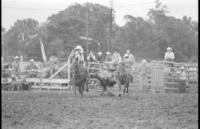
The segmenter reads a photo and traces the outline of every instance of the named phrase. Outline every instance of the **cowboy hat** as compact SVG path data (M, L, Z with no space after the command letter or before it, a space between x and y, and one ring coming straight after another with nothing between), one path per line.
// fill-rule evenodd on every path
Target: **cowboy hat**
M146 63L148 62L144 59L143 58L142 63Z
M19 58L20 57L16 56L15 55L14 60L19 59Z
M77 49L82 50L82 47L79 45L75 47L75 51Z
M32 60L31 58L30 62L34 62L33 58Z
M172 48L170 47L168 47L167 50L172 50Z
M107 55L110 54L111 54L108 50L106 53Z
M101 55L102 55L102 52L100 51L96 54Z

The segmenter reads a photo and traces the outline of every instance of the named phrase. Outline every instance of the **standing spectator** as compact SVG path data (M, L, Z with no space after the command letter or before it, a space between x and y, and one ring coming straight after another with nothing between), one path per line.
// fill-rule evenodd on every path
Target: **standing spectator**
M174 66L173 62L170 61L173 61L175 58L175 56L173 52L172 53L172 49L173 48L169 47L167 48L167 52L166 52L164 57L165 61L168 61L165 63L166 69L167 71L174 72ZM169 76L172 76L171 72L170 74L169 72Z
M123 57L123 62L129 67L130 67L135 64L135 59L134 55L129 51L131 50L127 50L124 56Z
M112 55L109 51L107 52L106 53L105 61L104 61L106 66L108 70L111 70L112 68Z
M182 65L181 70L179 74L179 83L180 91L181 93L186 92L186 82L187 78L185 69Z
M114 68L115 69L116 69L118 65L122 60L121 56L118 50L116 49L113 54L112 57L112 61Z
M173 61L175 58L175 56L173 52L172 53L172 49L173 48L169 47L168 46L167 51L165 54L164 59L167 61Z
M108 52L110 51L106 52L105 62L111 62L112 60L112 56L110 52Z
M16 56L15 55L14 60L12 63L12 69L13 73L12 77L16 79L17 78L19 77L20 71L20 60L18 56Z
M149 74L151 70L147 63L147 62L144 58L142 61L142 64L140 68L139 67L139 71L141 78L141 87L146 90L148 83L148 74Z

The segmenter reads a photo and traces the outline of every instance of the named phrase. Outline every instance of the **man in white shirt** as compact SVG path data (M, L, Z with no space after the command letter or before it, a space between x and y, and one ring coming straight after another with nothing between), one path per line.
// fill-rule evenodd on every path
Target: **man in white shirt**
M122 60L121 56L118 50L116 49L113 54L112 57L112 62L115 70L117 67L117 66Z
M88 61L92 62L96 61L96 58L93 52L91 51L90 51L88 56L87 59Z
M140 66L139 71L141 78L141 88L144 88L142 89L146 91L148 89L146 89L148 85L148 75L150 74L151 70L147 63L148 63L144 58L142 61L142 65Z
M123 57L123 62L128 66L133 66L131 65L135 64L135 58L131 52L129 51L131 50L127 50L124 56Z
M165 54L164 59L168 61L173 61L175 58L175 56L173 52L172 53L172 49L173 48L169 47L168 46L167 51Z
M182 65L181 70L179 74L179 85L180 91L181 93L186 92L186 84L187 78L185 69Z
M104 62L108 70L111 70L112 68L112 55L108 50L106 53L105 61Z
M12 63L12 74L13 72L12 77L14 78L18 78L20 73L20 60L18 56L16 56L15 55L14 60Z

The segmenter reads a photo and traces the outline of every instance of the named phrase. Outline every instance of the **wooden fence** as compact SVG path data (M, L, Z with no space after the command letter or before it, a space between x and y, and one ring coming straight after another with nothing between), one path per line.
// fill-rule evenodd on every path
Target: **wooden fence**
M151 82L152 90L154 93L157 92L163 92L174 91L178 91L180 87L179 84L179 76L178 72L180 72L181 65L182 66L184 66L186 74L187 79L186 80L187 89L190 91L190 90L194 90L197 91L198 85L198 64L184 63L179 63L167 61L153 61L149 64L151 64L152 73L151 74Z
M180 71L181 66L184 66L186 72L187 78L186 82L189 90L193 90L197 91L198 85L198 64L184 63L179 63L168 61L152 61L148 64L149 68L150 66L151 72L148 73L147 78L147 82L146 87L142 87L142 79L140 74L138 70L141 64L136 64L135 67L133 67L129 69L131 72L134 78L134 81L132 85L130 86L134 87L138 87L142 89L142 90L146 90L147 89L153 93L157 93L158 92L162 93L167 92L178 92L180 87L178 87L179 85L179 77L177 73ZM92 75L102 67L102 64L94 63L88 63L88 68L91 82L89 84L95 88L98 84L98 82L96 79L92 79Z

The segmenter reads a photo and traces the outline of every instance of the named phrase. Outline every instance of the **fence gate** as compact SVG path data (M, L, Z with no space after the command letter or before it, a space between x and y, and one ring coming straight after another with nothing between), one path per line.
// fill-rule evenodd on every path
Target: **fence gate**
M99 82L94 76L96 73L97 72L101 70L102 66L102 64L94 62L88 62L88 77L89 75L88 81L88 85L90 89L97 89L99 85Z
M163 67L162 63L158 62L151 62L151 70L152 68L151 75L151 86L153 93L158 92L162 92L164 91L163 87L164 88L163 71Z

